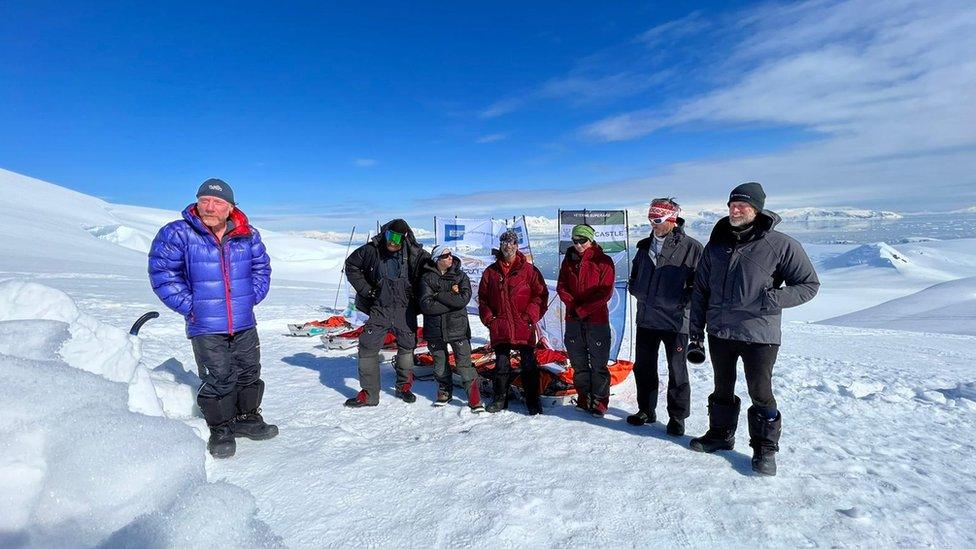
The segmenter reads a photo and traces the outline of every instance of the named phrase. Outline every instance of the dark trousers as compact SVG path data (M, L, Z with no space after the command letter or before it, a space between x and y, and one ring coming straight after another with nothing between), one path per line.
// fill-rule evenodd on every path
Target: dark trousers
M689 335L671 331L642 328L638 327L636 337L636 356L633 370L637 389L638 409L650 414L654 412L658 403L659 383L658 362L659 348L663 342L668 368L667 407L669 418L684 419L690 415L690 386L687 368L686 353Z
M396 374L396 386L398 390L408 391L412 388L414 359L413 354L416 345L417 313L409 308L393 308L374 306L370 311L370 315L364 326L358 342L358 356L360 383L373 403L379 396L380 380L379 353L384 343L387 333L392 331L396 338L398 351L394 366Z
M775 411L777 406L772 390L772 372L780 345L753 343L725 339L708 335L709 353L714 373L714 390L712 397L715 401L725 404L733 403L738 359L742 359L749 395L754 406Z
M196 399L209 425L217 425L227 422L237 414L251 411L257 408L263 395L264 385L260 378L260 344L256 327L232 335L224 334L206 334L194 336L191 341L199 376L202 382Z
M526 402L531 405L539 403L540 383L539 369L533 346L523 345L500 344L494 347L495 355L495 380L494 387L499 389L504 388L505 395L494 394L495 399L503 398L507 399L508 386L513 377L510 356L511 351L515 350L519 353L520 361L520 375L525 396Z
M573 370L573 382L578 395L596 400L609 399L611 379L608 364L610 352L611 333L609 324L567 321L564 341L568 357Z
M442 341L428 341L428 348L434 362L433 366L435 379L437 380L439 391L449 395L453 394L453 373L449 361L448 345L453 350L455 358L455 366L461 378L462 384L466 391L470 391L472 382L476 379L477 373L472 362L470 340L466 339L449 343Z
M219 398L237 393L238 388L250 385L258 381L260 377L260 344L256 328L251 328L233 335L223 334L204 334L190 338L200 378L203 383L199 391L199 395L210 398Z

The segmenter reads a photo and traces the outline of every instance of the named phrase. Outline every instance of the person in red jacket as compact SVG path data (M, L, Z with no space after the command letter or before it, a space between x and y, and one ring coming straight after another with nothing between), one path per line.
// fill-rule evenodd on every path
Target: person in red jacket
M573 380L577 393L577 407L601 418L608 410L611 377L608 366L611 338L608 303L614 292L615 269L613 261L595 241L595 231L589 224L579 224L572 229L572 247L568 249L561 266L557 286L557 293L565 305L566 319L564 341L571 365L574 371Z
M496 252L497 261L486 269L480 282L478 297L480 319L489 330L491 345L496 354L495 375L493 382L493 401L487 408L488 412L494 413L507 408L509 387L512 379L510 357L511 351L516 350L520 356L520 370L527 408L530 415L541 414L539 370L534 351L536 340L536 327L546 311L548 304L548 288L539 269L528 262L518 248L519 236L511 229L500 235L499 248Z

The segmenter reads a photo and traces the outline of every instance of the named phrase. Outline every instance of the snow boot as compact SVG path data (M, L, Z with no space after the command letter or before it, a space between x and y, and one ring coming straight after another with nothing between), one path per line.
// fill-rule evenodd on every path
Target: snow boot
M589 404L590 400L588 395L578 394L576 398L576 408L577 410L589 413L590 411L590 406Z
M496 372L492 382L493 401L487 406L486 411L490 413L495 413L508 409L508 398L510 382L510 376L506 373L501 374Z
M709 414L709 430L701 437L693 438L690 442L690 448L695 451L710 453L722 450L732 450L734 446L734 438L741 404L741 400L738 396L734 396L734 404L719 403L714 397L710 395L708 408Z
M650 423L656 422L656 415L654 411L648 412L640 410L638 412L627 417L626 420L629 425L640 426Z
M411 390L414 377L412 369L406 369L402 363L407 354L397 354L396 366L398 370L398 378L401 371L406 371L405 380L397 385L395 392L395 396L407 403L412 403L416 402L416 396ZM412 367L413 354L410 352L409 357Z
M231 427L235 437L246 437L252 440L265 440L275 437L278 433L278 426L265 423L261 414L260 403L262 402L265 385L260 379L254 383L238 390L237 401L237 416L232 423Z
M236 451L236 444L231 426L236 412L236 395L227 395L223 397L211 397L198 395L197 400L198 404L210 430L210 435L207 448L213 457L220 459L233 456Z
M671 436L683 436L685 432L684 419L670 418L666 428L666 433Z
M377 402L370 402L369 395L365 390L361 390L356 396L346 400L344 406L352 408L356 408L373 406L377 406Z
M526 407L529 415L538 415L542 414L542 407L540 397L540 373L537 367L521 370L521 375L522 385L524 392Z
M595 417L601 418L604 417L608 410L609 401L609 397L590 397L591 404L590 413Z
M452 399L452 395L442 390L439 390L435 401L432 406L437 406L439 407L447 405Z
M396 398L398 398L407 403L414 403L417 399L416 395L409 390L396 390L395 393Z
M234 432L231 428L229 423L210 427L210 436L208 442L207 448L209 452L214 458L221 459L228 458L234 456L236 452L236 444Z
M750 435L750 446L755 450L751 461L752 469L761 475L768 476L776 476L777 469L774 455L780 450L778 444L781 433L781 415L778 411L756 406L751 406L747 413ZM775 417L770 417L775 411Z
M470 382L467 393L468 393L468 404L472 413L480 413L486 411L481 399L477 375L476 375L474 379Z

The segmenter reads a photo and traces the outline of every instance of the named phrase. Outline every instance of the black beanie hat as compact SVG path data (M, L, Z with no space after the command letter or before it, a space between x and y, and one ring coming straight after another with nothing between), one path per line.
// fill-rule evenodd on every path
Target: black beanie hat
M208 196L220 198L235 206L234 193L231 187L225 182L219 179L211 178L202 183L196 195L197 199L203 196Z
M409 226L405 220L401 219L394 219L387 225L387 229L391 230L404 235L410 230Z
M756 182L749 182L740 185L733 189L730 194L729 200L727 205L734 201L746 202L751 205L759 212L763 211L766 195L761 185Z

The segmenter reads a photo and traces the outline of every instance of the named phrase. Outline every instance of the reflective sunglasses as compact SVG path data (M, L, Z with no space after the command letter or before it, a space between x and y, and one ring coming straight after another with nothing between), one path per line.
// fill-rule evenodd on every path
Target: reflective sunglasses
M588 238L579 236L581 237L573 237L572 240L573 244L582 245L586 244L589 240Z
M666 217L661 217L659 218L654 218L649 220L652 224L657 225L661 224L667 221L669 219Z
M395 245L402 245L404 234L388 229L387 229L384 234L385 239L387 243Z

